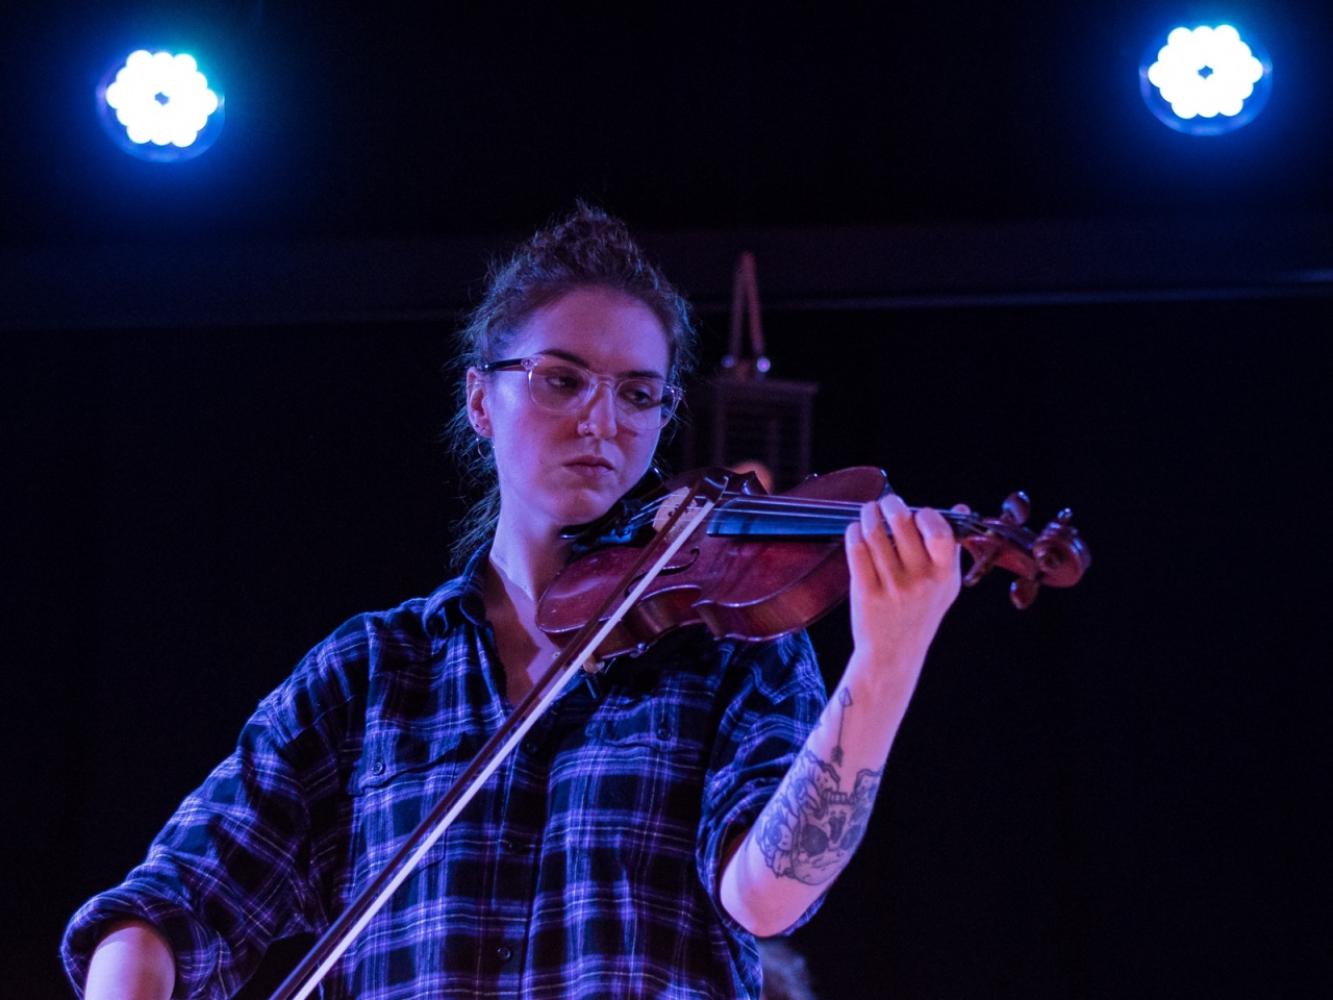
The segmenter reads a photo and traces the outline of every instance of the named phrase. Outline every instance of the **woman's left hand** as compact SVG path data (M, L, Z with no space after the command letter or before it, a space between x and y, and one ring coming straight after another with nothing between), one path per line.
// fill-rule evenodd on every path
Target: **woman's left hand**
M863 504L860 520L846 529L845 544L851 578L850 597L851 625L855 645L849 670L868 671L880 683L906 683L910 692L942 618L959 593L961 583L960 548L948 523L938 511L926 507L913 514L899 496L889 493L877 501ZM954 512L967 512L967 506L957 505Z

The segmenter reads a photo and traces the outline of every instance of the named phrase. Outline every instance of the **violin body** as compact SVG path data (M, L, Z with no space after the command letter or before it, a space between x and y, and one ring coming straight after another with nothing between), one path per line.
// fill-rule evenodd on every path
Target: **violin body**
M879 498L888 484L883 470L863 465L809 478L786 493L768 495L752 475L738 475L722 469L697 470L664 482L640 502L620 505L614 521L596 527L602 541L575 545L581 552L547 588L537 606L537 625L562 646L604 606L616 604L639 579L631 571L642 550L697 483L710 483L717 505L596 649L600 660L642 650L672 629L702 623L717 637L755 641L774 638L805 627L835 608L847 595L850 583L842 539L847 525L858 518L861 505ZM1090 555L1065 510L1039 534L1024 527L1030 503L1022 492L1009 495L996 519L942 511L973 561L963 582L970 587L995 566L1013 572L1010 600L1019 609L1029 607L1042 585L1069 587L1078 581L1090 564ZM693 502L702 502L706 489Z
M813 530L806 524L749 525L751 530L723 534L725 505L714 513L707 528L696 531L596 652L603 660L642 649L673 629L701 623L718 637L752 640L770 639L802 628L832 610L845 598L850 584L840 527L822 526ZM637 556L635 544L596 548L571 563L544 592L538 606L537 623L558 644L574 634L607 598L607 588L616 586ZM878 498L886 488L886 475L875 467L853 467L810 479L773 498L864 502ZM753 475L738 476L718 469L704 473L728 476L728 498L768 497ZM657 492L666 497L687 488L701 473L693 472L665 482Z

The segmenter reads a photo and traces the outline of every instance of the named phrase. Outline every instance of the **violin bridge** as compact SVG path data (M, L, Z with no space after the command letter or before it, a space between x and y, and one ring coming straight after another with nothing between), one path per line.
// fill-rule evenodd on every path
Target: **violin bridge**
M659 504L653 520L653 528L655 532L660 534L675 513L690 494L690 488L683 488L673 492L663 499ZM694 507L702 506L706 501L705 497L697 495L694 502Z

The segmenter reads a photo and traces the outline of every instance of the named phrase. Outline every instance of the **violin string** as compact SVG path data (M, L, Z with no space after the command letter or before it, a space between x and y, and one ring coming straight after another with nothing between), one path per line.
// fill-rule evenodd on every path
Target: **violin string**
M814 522L831 521L841 531L863 507L862 502L811 498L740 494L732 494L729 500L725 494L714 517L730 512L766 517L784 517L805 518ZM941 509L940 514L952 524L973 535L987 535L1000 539L1017 548L1026 550L1033 540L1031 530L1019 525L1008 525L1001 521L988 521L973 512L961 513ZM636 528L643 526L669 498L662 498L646 505L631 521ZM908 508L913 514L922 508Z
M741 495L722 503L715 517L728 513L778 519L787 518L803 519L814 524L826 522L841 530L854 519L851 515L861 509L862 504L852 501L823 500L818 498L772 498ZM965 531L975 534L989 534L1025 548L1027 541L1021 534L1021 529L1011 531L1010 526L994 523L987 524L978 514L941 511L946 520ZM647 503L629 519L628 524L634 531L649 523L669 497ZM908 508L915 513L921 508Z
M734 499L722 501L719 510L743 510L763 513L773 510L788 509L803 512L839 511L851 514L860 510L863 504L855 501L841 501L816 498L794 498L736 495ZM654 513L670 499L663 498L644 505L636 517ZM953 511L941 511L947 515L955 515ZM914 513L922 508L908 508Z
M834 516L830 514L823 514L822 510L841 510L849 514L858 513L863 505L855 502L837 501L804 501L800 499L743 497L720 506L717 517L733 512L776 517L806 517L816 521ZM981 517L971 512L963 513L940 509L941 515L950 523L974 534L989 534L1001 537L1013 544L1021 546L1026 544L1021 526L1009 526L1002 523L988 523ZM923 508L909 507L911 513L918 513ZM842 516L844 525L854 519ZM806 513L811 508L817 508L814 512Z
M792 507L849 510L859 510L862 504L854 501L844 501L816 498L782 497L759 497L747 495L740 495L736 499L723 502L728 506L736 506L752 503L761 507Z
M722 504L719 508L719 514L734 512L740 512L763 516L771 513L775 516L809 516L813 518L836 516L830 511L837 510L844 512L836 515L845 519L847 515L858 515L863 505L855 502L823 501L808 503L796 500L770 502L747 497ZM982 519L974 513L939 510L946 520L965 525L981 525ZM910 513L916 513L925 508L909 507Z
M742 511L759 514L787 509L801 513L810 512L812 516L818 516L824 511L852 514L858 513L864 505L860 502L827 500L812 498L755 497L743 495L736 499L723 502L719 507L719 512L730 511ZM947 519L980 518L971 512L963 513L946 510L939 511ZM924 508L908 507L910 513L916 513Z
M718 513L729 512L779 516L808 516L813 518L838 516L844 518L854 512L859 512L863 504L852 501L838 501L813 498L772 498L741 495L734 499L721 503ZM983 528L982 519L976 514L941 510L941 514L948 520L978 530ZM646 504L631 519L631 523L641 524L647 521L667 502L667 497ZM915 513L923 508L908 508ZM833 511L841 512L834 516Z
M768 521L777 523L798 521L814 525L827 525L834 526L841 530L859 519L855 517L839 516L824 514L807 514L795 511L749 511L743 509L721 511L714 516L720 520L726 520L728 515L735 514L738 520L750 516L755 522L762 523ZM950 512L941 512L950 523L965 530L975 533L983 533L990 527L980 519L970 515L963 515Z

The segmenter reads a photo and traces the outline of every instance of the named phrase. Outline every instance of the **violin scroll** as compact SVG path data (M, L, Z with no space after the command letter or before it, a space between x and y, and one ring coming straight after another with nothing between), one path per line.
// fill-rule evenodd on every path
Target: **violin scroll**
M1066 507L1038 534L1025 526L1030 506L1028 496L1020 491L1012 494L1001 504L1001 514L995 518L981 518L965 515L954 521L955 530L973 562L963 580L965 586L973 586L990 570L998 566L1014 574L1010 587L1010 602L1020 610L1030 607L1042 586L1069 587L1077 583L1091 563L1090 553L1072 523L1073 513Z

